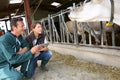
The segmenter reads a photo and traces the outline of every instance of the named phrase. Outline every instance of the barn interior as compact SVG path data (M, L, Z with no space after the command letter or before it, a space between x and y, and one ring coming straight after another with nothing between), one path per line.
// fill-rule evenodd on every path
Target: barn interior
M80 1L84 1L82 0L26 0L28 4L29 4L30 11L30 15L32 15L36 18L34 19L39 19L43 17L47 17L45 16L51 13L55 13L59 11L67 8L73 5L73 3L74 3L78 4ZM1 5L0 6L0 13L1 11L0 15L0 19L5 18L10 16L23 15L25 14L24 2L25 0L0 0ZM56 3L60 5L54 6L56 5L52 5L52 3Z
M35 20L40 20L40 19L48 17L49 14L54 14L61 11L66 9L70 7L73 7L73 3L77 4L76 5L80 3L81 2L86 1L84 0L0 0L1 5L0 6L0 21L5 21L7 22L10 18L11 20L11 17L22 15L22 16L26 17L28 26L30 26L31 22ZM55 21L55 26L59 26L59 22L58 19L55 18L54 23ZM118 37L116 40L116 45L118 46L120 45L119 42L120 39ZM112 45L111 41L107 43L110 45ZM65 17L65 23L67 18L68 21L68 17ZM88 2L91 0L85 0ZM108 37L109 38L110 36L111 35L107 35ZM5 32L8 30L10 30L6 27L7 30ZM2 25L0 25L1 29L2 27ZM57 27L58 31L61 31L58 29ZM64 15L67 16L69 15ZM94 43L94 38L93 41ZM110 40L111 40L111 39L107 39ZM54 4L56 5L53 5ZM119 31L118 32L119 34Z
M93 35L90 42L90 37L88 32L85 32L86 37L87 41L81 38L85 35L79 36L78 37L77 33L70 34L69 31L67 35L62 34L62 36L61 37L60 27L55 27L60 25L59 24L59 19L55 19L53 24L51 20L51 24L47 23L47 27L52 27L53 35L52 33L52 37L49 31L47 34L49 34L47 36L50 42L49 46L48 46L51 51L53 52L53 56L49 63L48 63L47 67L49 67L49 71L47 72L43 72L39 70L39 68L36 69L36 74L35 72L34 80L81 80L79 79L86 80L119 80L120 78L120 64L119 66L120 59L120 34L120 29L119 27L118 32L106 32L106 35L108 42L106 45L103 41L103 36L101 40L100 38L100 44L96 44L94 36ZM15 16L30 17L25 19L30 19L31 21L43 19L50 16L47 15L51 14L55 14L72 6L73 6L73 3L78 4L86 0L0 0L0 29L5 29L9 30L9 28L4 28L4 26L2 26L3 20L5 25L6 24L8 20ZM61 21L62 26L65 23ZM5 33L0 33L0 36L4 34ZM53 3L57 3L57 5L53 5ZM65 29L65 25L64 27L61 29ZM92 0L88 0L86 1L90 1ZM28 12L26 15L26 11ZM39 62L38 67L40 64ZM15 1L20 1L18 2Z

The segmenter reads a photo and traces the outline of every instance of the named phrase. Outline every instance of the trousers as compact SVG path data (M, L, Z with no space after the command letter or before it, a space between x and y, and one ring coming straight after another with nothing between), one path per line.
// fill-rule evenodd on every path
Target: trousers
M37 61L40 60L50 60L51 56L52 56L52 52L48 50L48 51L41 52L38 56L30 61L29 67L27 73L26 77L27 76L29 78L30 78L34 75L36 66L37 66Z
M28 61L26 61L26 62L14 64L13 65L7 64L2 68L0 68L0 80L23 80L24 74L26 73L26 69ZM21 66L20 71L16 69L18 66Z
M50 59L52 55L51 51L43 51L45 52L41 52L36 58L32 58L31 60L21 63L10 65L11 64L7 64L2 68L0 68L0 74L1 72L0 76L0 80L23 80L24 77L28 78L28 79L32 77L34 75L36 66L37 65L37 61L40 60L49 60ZM20 71L19 71L15 68L19 66L21 66L21 67ZM28 64L29 62L29 66Z

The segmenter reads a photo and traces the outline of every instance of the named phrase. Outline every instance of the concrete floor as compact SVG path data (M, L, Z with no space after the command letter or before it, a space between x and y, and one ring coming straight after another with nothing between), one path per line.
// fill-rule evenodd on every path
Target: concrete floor
M41 61L38 61L38 67L36 69L34 77L33 75L33 80L119 80L120 78L120 64L119 66L120 58L120 52L119 50L109 49L96 48L80 46L65 45L59 44L50 44L49 47L50 50L52 50L53 55L50 61L47 65L47 68L50 70L45 72L40 70L39 66L40 66Z
M35 74L33 78L35 80L119 80L120 78L120 68L118 68L110 66L106 66L99 64L94 63L76 59L75 57L67 54L61 54L57 53L54 51L53 50L53 55L50 61L47 65L47 68L50 70L46 72L41 71L38 66L36 69L36 70ZM40 61L38 63L40 66Z

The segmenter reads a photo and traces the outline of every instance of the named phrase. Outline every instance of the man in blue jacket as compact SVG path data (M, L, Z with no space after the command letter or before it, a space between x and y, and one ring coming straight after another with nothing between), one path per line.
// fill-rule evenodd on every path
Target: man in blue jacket
M19 17L17 18L13 18L11 21L11 32L8 32L4 34L4 35L0 37L0 80L23 80L24 75L26 77L30 76L26 73L26 71L27 65L29 61L29 60L33 58L33 54L35 54L39 52L39 46L36 46L32 47L29 51L29 45L21 35L23 34L25 29L23 21L23 19ZM15 68L19 66L21 66L20 72L19 70L18 72Z

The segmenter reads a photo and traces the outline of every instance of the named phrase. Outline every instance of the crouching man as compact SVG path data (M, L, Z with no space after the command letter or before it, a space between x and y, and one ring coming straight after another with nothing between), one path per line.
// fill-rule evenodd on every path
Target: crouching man
M13 18L11 21L11 32L4 33L6 34L0 37L0 80L23 80L23 78L24 76L28 78L31 78L31 75L27 74L30 73L27 68L28 68L28 64L31 59L32 59L35 53L36 55L39 51L40 46L36 46L32 47L29 51L29 45L26 40L25 41L21 35L24 33L25 28L24 26L23 19L19 17L20 18ZM20 72L19 70L18 72L15 68L19 66L21 66Z

